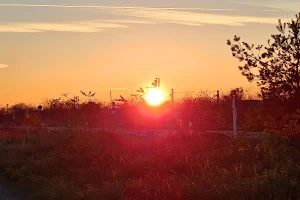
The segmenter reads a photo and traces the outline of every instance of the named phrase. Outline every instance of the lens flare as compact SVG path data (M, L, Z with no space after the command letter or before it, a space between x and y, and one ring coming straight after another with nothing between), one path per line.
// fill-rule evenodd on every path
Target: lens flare
M153 106L156 106L162 104L162 103L164 99L164 95L162 90L160 89L154 88L152 89L148 92L146 93L145 98L147 103Z

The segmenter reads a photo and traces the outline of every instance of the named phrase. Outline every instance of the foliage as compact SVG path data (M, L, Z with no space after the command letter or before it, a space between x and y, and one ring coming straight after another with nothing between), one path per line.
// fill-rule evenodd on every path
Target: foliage
M179 121L182 120L187 129L188 120L192 120L194 128L198 130L228 130L232 128L232 117L231 100L233 91L235 91L237 102L239 118L238 126L245 127L245 116L249 109L247 108L256 106L254 99L250 101L246 98L247 94L243 88L236 88L224 93L218 99L209 95L204 93L194 97L187 97L176 102L174 106L172 102L167 102L158 107L154 108L148 105L143 101L136 101L128 99L128 102L120 105L115 108L116 116L112 116L112 111L109 104L95 101L81 101L77 96L71 97L67 94L62 95L65 98L50 99L43 102L43 109L40 113L37 108L23 104L18 104L8 107L9 112L0 112L0 122L7 126L13 124L18 126L22 126L28 111L28 113L34 116L37 112L44 125L48 127L77 127L100 128L138 128L147 129L151 128L168 129L175 129L179 128ZM260 109L261 113L266 111ZM263 131L263 126L259 128Z
M282 23L280 19L277 28L279 33L271 36L272 40L268 40L268 46L258 45L255 47L254 43L251 45L245 42L241 42L239 36L234 36L233 41L228 40L227 44L231 46L232 55L240 61L244 63L244 65L239 67L243 75L251 82L256 81L261 88L261 94L264 99L278 99L283 101L290 100L299 102L300 98L300 76L299 72L300 62L300 12L293 21L286 23Z
M80 91L83 96L87 97L90 102L91 100L91 99L97 94L90 91L87 93L81 90L82 91Z
M236 88L231 90L230 91L228 95L224 95L224 97L223 97L225 101L232 101L230 100L234 97L237 101L239 101L243 100L245 95L244 96L244 91L242 87L238 87L240 88Z

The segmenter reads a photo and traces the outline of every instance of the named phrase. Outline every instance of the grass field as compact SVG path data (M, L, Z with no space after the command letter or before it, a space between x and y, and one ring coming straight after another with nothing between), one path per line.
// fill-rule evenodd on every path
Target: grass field
M32 199L68 199L72 200L81 199L125 199L129 200L138 199L265 199L300 199L300 158L299 149L290 145L288 140L274 136L265 139L241 138L233 139L223 135L215 134L208 134L190 135L183 132L177 135L127 135L116 133L84 131L75 131L60 133L32 132L28 140L24 142L25 133L20 130L1 130L0 136L1 140L0 166L8 177L15 181L32 195ZM5 138L3 134L10 131L11 143L4 143Z

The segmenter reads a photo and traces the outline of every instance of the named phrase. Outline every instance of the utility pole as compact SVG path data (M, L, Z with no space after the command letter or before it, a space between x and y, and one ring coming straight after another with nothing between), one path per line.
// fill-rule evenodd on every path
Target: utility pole
M174 89L172 87L171 92L171 96L170 94L173 106L175 105L174 93Z
M219 104L220 96L220 92L221 91L217 90L217 104Z
M40 104L38 107L39 112L40 124L41 128L43 128L43 124L42 111L43 108Z

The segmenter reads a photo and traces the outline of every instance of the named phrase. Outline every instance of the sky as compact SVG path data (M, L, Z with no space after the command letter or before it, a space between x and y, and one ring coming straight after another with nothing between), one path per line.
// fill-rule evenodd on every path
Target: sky
M0 105L12 104L22 102L36 104L42 103L46 98L58 98L67 93L71 96L80 94L80 90L96 92L96 99L105 101L109 101L109 91L112 91L114 99L121 95L128 97L141 86L145 87L157 77L161 78L163 89L167 95L172 87L177 92L206 90L211 91L221 90L226 91L236 86L255 87L255 84L250 84L240 73L238 69L239 62L231 56L230 48L226 44L227 39L231 39L236 34L249 43L264 44L272 34L277 33L276 26L279 18L287 21L300 11L300 2L296 0L187 0L62 0L0 0Z

